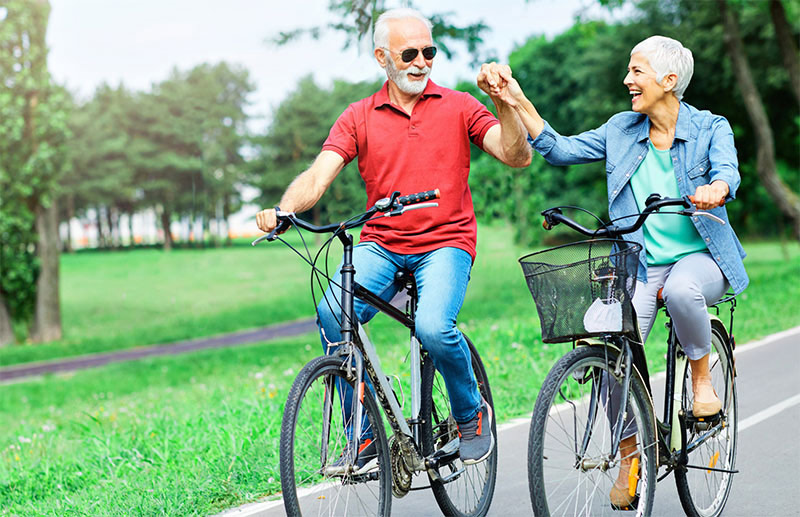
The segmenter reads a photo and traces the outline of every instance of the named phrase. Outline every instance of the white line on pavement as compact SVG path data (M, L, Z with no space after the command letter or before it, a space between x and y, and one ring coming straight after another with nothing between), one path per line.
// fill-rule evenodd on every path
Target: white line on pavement
M767 419L795 405L800 404L800 394L798 394L763 410L743 420L739 424L739 431L742 431Z

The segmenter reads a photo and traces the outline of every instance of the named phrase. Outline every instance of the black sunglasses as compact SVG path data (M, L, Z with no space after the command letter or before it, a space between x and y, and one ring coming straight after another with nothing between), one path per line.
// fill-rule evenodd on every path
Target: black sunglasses
M408 63L412 62L416 58L420 51L419 49L415 48L409 48L400 52L401 58L403 62ZM434 58L437 52L437 48L434 46L430 46L420 49L425 60L430 60ZM390 49L386 48L384 49L393 52Z

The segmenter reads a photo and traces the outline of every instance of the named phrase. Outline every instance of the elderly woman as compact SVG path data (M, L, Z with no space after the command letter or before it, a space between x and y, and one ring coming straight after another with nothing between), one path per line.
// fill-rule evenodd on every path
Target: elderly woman
M605 160L610 219L641 212L648 196L653 192L670 197L689 195L698 208L708 210L728 222L724 202L733 199L740 180L732 130L725 118L697 109L681 100L693 74L693 55L676 40L660 36L652 36L633 47L623 83L631 95L632 111L616 114L600 127L572 137L562 136L540 117L533 105L525 96L507 66L493 65L492 91L514 107L529 132L532 145L551 165L566 165ZM655 319L657 297L660 289L691 367L694 399L693 413L697 416L717 414L722 404L711 384L709 365L711 334L707 305L719 299L730 286L738 294L748 285L748 279L743 264L744 252L731 226L696 217L649 217L641 229L627 238L642 244L637 286L633 302L644 343ZM624 437L620 447L623 459L619 477L611 492L612 503L623 507L632 500L627 492L627 467L636 448L636 437Z

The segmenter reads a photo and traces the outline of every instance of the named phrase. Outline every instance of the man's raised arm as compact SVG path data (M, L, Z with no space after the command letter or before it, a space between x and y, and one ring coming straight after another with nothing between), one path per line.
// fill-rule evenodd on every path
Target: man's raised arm
M502 162L513 167L527 167L531 162L531 149L527 141L527 133L514 108L506 102L498 92L505 82L499 72L502 67L508 68L507 65L500 65L496 63L483 64L477 78L477 83L480 88L489 95L496 107L500 124L493 127L486 133L483 143L485 150Z

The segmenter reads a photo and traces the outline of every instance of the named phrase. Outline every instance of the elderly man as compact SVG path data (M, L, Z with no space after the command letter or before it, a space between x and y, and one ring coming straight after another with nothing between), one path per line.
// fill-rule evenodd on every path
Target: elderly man
M336 121L315 162L292 182L278 204L282 211L304 212L316 203L345 165L358 156L358 169L365 182L369 205L395 191L410 193L438 188L442 194L438 209L416 211L402 217L368 221L352 256L359 284L389 300L395 293L394 274L402 268L415 274L420 301L416 315L416 335L444 378L461 436L460 457L466 465L486 460L495 446L491 431L492 410L480 395L472 368L467 343L455 323L462 304L476 251L477 226L468 182L471 142L509 166L524 167L530 163L531 153L526 133L514 111L495 97L499 120L471 95L438 86L429 79L436 51L431 34L431 23L414 9L389 10L377 20L374 30L374 55L379 65L386 70L388 80L378 92L349 106ZM335 291L329 287L317 310L323 344L340 336L339 314L330 312L341 305L334 301ZM266 209L256 215L259 229L268 233L276 227L276 209ZM354 308L362 324L372 318L376 310L357 299ZM482 69L478 77L479 86L489 93L493 82ZM360 454L370 454L369 446Z

